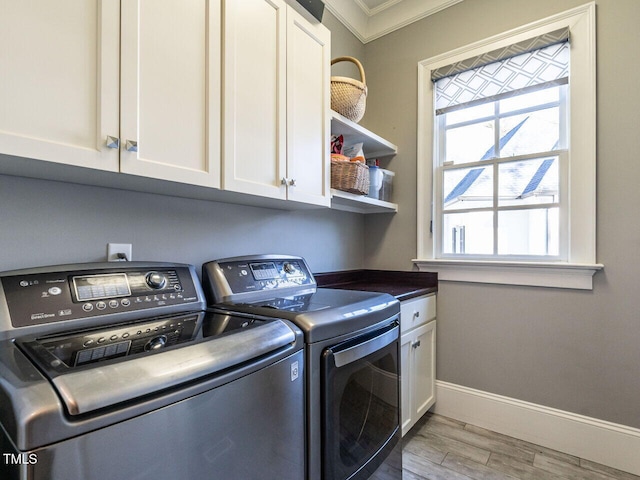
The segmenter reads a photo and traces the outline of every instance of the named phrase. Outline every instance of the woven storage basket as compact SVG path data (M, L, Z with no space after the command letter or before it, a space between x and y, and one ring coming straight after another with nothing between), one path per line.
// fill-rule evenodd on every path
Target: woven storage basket
M350 78L335 76L331 76L331 108L347 118L357 123L361 120L365 113L366 103L367 89L364 70L362 65L357 59L347 56L335 58L331 61L331 65L339 62L346 61L352 62L358 67L362 81L355 80Z
M364 164L360 162L356 162L336 160L331 160L331 187L335 189L352 193L363 195L368 194L370 181L368 167Z

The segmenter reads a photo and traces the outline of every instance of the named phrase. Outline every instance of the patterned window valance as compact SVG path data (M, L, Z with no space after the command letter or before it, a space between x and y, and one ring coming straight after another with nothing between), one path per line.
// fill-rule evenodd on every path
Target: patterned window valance
M559 43L563 43L569 40L569 28L565 27L545 34L498 49L436 69L431 72L431 80L436 81L442 78L453 75L499 61L518 55Z
M526 89L541 88L545 85L567 83L569 74L569 29L565 28L550 33L475 57L433 70L431 76L436 85L436 113L441 114L453 108L475 102L493 100L510 94L519 93Z

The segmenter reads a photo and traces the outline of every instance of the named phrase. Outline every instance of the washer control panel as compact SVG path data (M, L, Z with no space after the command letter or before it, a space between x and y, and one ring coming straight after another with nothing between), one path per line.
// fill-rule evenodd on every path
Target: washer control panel
M47 271L32 273L28 270L23 273L9 272L9 275L0 277L1 286L14 328L43 324L52 322L130 312L141 312L160 307L193 305L193 310L201 308L202 299L194 280L191 267L187 265L152 264L141 264L106 268L70 271Z

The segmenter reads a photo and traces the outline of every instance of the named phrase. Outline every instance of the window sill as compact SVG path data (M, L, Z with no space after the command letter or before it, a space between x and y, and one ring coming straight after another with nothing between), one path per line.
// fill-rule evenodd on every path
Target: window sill
M480 283L533 286L544 287L589 290L593 289L593 275L605 267L601 264L575 264L554 262L542 263L459 260L429 259L414 259L413 261L420 271L438 272L438 280Z

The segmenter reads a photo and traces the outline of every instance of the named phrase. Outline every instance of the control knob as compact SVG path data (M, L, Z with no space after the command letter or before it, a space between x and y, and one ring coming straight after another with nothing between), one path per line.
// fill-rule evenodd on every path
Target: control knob
M297 272L297 266L291 263L287 262L285 264L284 262L283 268L284 272L288 274L293 274Z
M146 343L144 347L145 351L150 351L157 350L165 346L167 342L167 338L164 334L159 336L155 337L150 340Z
M156 271L147 273L146 277L146 281L147 285L153 289L161 289L165 287L167 283L167 279L165 275Z

